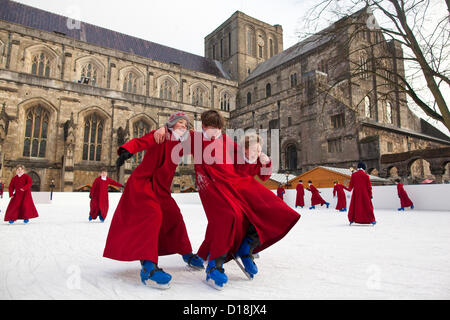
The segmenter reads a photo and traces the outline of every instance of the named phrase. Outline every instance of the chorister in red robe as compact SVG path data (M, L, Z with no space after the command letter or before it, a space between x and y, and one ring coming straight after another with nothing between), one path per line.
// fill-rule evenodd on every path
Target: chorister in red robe
M108 212L109 207L108 190L109 185L111 185L119 187L123 187L123 185L106 176L100 176L95 179L90 191L90 211L89 215L91 219L95 220L100 215L102 220L106 219Z
M171 154L173 149L181 143L177 140L172 138L172 133L163 144L157 144L154 139L154 130L143 137L133 139L119 148L119 150L124 149L133 154L146 150L146 153L140 165L133 171L128 180L113 217L104 251L104 257L121 261L151 261L157 264L159 256L174 254L187 254L192 252L191 244L187 232L186 227L179 208L175 201L171 196L171 185L180 157L172 161ZM182 156L182 149L177 155Z
M205 238L198 252L201 258L211 260L225 256L225 261L230 260L232 255L239 249L250 225L255 226L259 239L259 244L252 253L257 253L275 243L284 237L300 218L299 214L287 206L270 191L252 177L259 168L251 165L247 168L233 166L233 157L229 151L236 150L236 144L224 134L215 139L207 139L202 132L191 133L191 137L196 146L200 146L196 151L193 146L196 176L199 193L208 222ZM271 173L267 172L262 174L261 178L267 180ZM215 161L206 158L210 155L214 156Z
M350 224L354 223L365 224L375 224L376 222L374 214L374 210L372 202L372 188L369 176L365 172L363 168L360 168L352 174L348 189L351 191L353 190L352 194L351 201L348 213L348 217Z
M405 210L404 209L404 208L411 207L412 210L414 207L413 203L404 189L404 185L398 182L397 183L397 187L398 197L400 198L401 206L399 209L399 211Z
M277 189L277 196L282 200L284 200L285 189L280 185Z
M299 182L296 188L296 200L295 207L297 207L299 206L303 208L305 206L304 199L304 193L305 195L304 187L302 182Z
M333 190L333 197L336 197L337 195L337 201L336 210L344 211L348 210L347 209L346 195L344 190L350 191L348 188L341 184L337 183L335 183Z
M313 182L308 182L309 184L309 188L306 189L311 192L311 205L310 209L315 209L315 205L316 205L320 204L321 206L325 204L327 207L328 209L329 203L324 200L320 195L320 193L316 187L311 183Z
M21 175L17 175L13 177L9 185L9 196L11 199L9 203L5 214L4 221L13 222L17 220L21 220L28 221L29 219L36 218L39 216L33 201L31 191L31 187L33 182L30 176L25 173Z

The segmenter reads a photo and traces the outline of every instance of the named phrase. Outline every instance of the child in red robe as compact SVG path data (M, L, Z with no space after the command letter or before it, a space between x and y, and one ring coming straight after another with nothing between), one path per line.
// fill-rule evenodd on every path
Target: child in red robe
M300 179L296 188L296 203L295 205L296 209L299 205L302 209L304 206L304 196L305 192L304 190L303 181L301 180Z
M252 173L243 175L242 168L236 168L234 161L237 152L237 144L220 131L224 126L224 118L215 110L208 110L201 115L202 125L202 132L191 132L191 150L193 151L197 183L200 197L208 222L205 238L198 252L199 256L209 261L206 270L206 281L221 290L228 281L223 265L234 257L240 257L245 267L246 272L252 277L256 274L257 269L252 260L252 254L259 252L282 239L298 220L300 215L274 196L268 196L271 192L251 177ZM164 138L164 129L162 129L160 136ZM248 170L256 169L253 164ZM262 162L255 167L263 166Z
M352 174L348 189L349 191L353 191L350 205L348 214L348 218L351 226L353 223L366 224L370 224L375 225L376 223L372 201L372 188L369 176L365 173L366 167L365 163L361 162L358 165L358 169Z
M338 202L337 200L336 210L338 210L341 212L347 212L346 197L344 190L350 191L348 188L343 185L338 183L338 181L335 181L334 184L333 193L333 197L337 197Z
M277 190L277 195L281 200L285 200L284 199L285 190L282 184L280 184Z
M397 186L398 197L400 198L401 206L398 210L399 211L404 211L405 208L409 207L412 209L414 209L414 207L413 203L404 189L404 188L403 184L400 183L400 179L396 179L395 182Z
M310 188L306 188L307 190L311 192L311 207L308 209L312 210L316 208L314 207L319 204L322 206L325 204L327 208L329 207L329 203L324 200L320 195L320 193L316 187L312 184L312 181L308 181L309 187Z
M28 223L30 219L35 218L39 216L33 201L31 191L31 187L33 182L30 176L25 173L25 167L22 165L18 165L16 168L16 173L17 175L13 177L9 185L9 196L11 199L9 203L5 214L4 221L8 221L11 225L17 220L24 220L24 223Z
M89 221L96 220L98 216L102 223L106 219L108 212L109 206L108 191L109 185L113 185L119 187L123 187L123 185L111 179L107 175L107 171L104 167L101 170L101 175L95 179L92 185L90 192L89 198L91 199L90 206Z
M192 249L183 218L177 204L171 195L171 185L178 163L182 156L183 149L176 150L186 139L188 132L189 120L186 114L181 111L172 115L167 123L169 139L164 143L160 144L155 143L153 131L142 137L133 139L120 147L118 151L119 155L117 162L118 168L136 153L146 150L145 156L140 164L132 173L127 182L111 223L104 252L104 257L121 261L140 261L142 266L140 275L142 283L162 289L169 288L172 276L158 267L158 257L166 255L179 254L188 265L195 268L204 268L202 259L192 253Z

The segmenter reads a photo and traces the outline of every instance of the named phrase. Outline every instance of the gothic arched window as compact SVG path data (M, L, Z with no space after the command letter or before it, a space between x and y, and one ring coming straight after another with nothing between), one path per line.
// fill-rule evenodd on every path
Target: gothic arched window
M248 92L247 95L247 105L250 105L252 102L252 97L251 92Z
M39 105L38 106L28 109L26 116L26 122L24 142L23 157L32 157L45 158L48 133L49 122L50 116L49 112L44 108Z
M145 135L150 132L150 127L147 122L143 121L144 120L140 120L136 122L135 122L133 126L133 138L139 138ZM145 151L143 151L133 155L132 161L133 165L139 165L141 162L145 154Z
M32 57L32 67L31 74L46 77L50 77L51 66L51 62L49 58L42 52L37 54Z
M91 63L87 63L82 69L81 74L81 83L88 84L93 85L91 86L96 86L98 81L98 71L96 67Z
M227 93L223 93L220 99L220 109L226 111L230 111L230 95Z
M83 160L96 161L101 161L102 141L104 122L102 118L95 113L92 113L85 118L84 130L83 149Z
M192 100L192 104L196 106L205 106L206 100L206 93L200 87L196 87L193 92Z
M270 97L271 95L271 85L269 82L266 86L266 97Z
M137 92L137 81L138 81L137 77L134 73L131 72L125 77L124 81L123 86L123 91L136 94Z
M160 88L160 97L161 99L172 100L174 96L174 86L169 80L165 80L161 83Z

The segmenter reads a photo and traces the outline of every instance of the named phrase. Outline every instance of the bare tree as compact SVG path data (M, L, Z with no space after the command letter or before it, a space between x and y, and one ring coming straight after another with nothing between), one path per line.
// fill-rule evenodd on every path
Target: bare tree
M347 51L346 55L351 56L361 51L370 52L376 47L381 54L371 55L366 59L354 59L350 78L363 77L368 74L383 80L381 85L391 90L384 90L383 94L387 95L395 92L405 94L431 118L445 125L450 132L449 94L450 90L450 0L322 0L308 11L304 20L307 32L302 32L301 37L317 41L317 36L329 37L332 32L336 38L341 38L344 33ZM391 66L386 61L392 60L392 50L384 50L379 47L390 41L400 44L403 50L403 54L394 58L402 60L406 70L403 75L400 71L393 73ZM351 46L355 39L367 30L375 35L373 41L367 41L365 45ZM338 21L331 26L317 33L315 29L319 28L321 23L328 20ZM359 16L355 18L355 12L363 12ZM335 84L330 84L331 88L341 79L337 78Z

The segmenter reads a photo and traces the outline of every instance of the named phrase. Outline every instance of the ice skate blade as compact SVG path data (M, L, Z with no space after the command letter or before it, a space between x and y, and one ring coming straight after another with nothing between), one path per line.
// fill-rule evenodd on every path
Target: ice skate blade
M149 279L150 280L143 280L142 282L145 286L150 287L161 290L165 290L170 289L170 283L164 284L159 284Z
M225 284L222 286L218 286L213 279L210 278L210 279L205 280L206 284L215 289L219 291L223 291L225 286L227 285Z
M204 266L200 267L194 266L187 264L186 263L186 267L188 270L195 271L200 271L205 269L205 267Z

